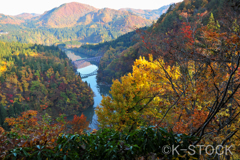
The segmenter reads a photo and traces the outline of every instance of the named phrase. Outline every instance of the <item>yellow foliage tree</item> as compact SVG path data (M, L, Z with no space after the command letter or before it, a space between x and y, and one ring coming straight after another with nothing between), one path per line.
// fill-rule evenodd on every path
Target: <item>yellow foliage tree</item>
M105 127L111 127L117 130L130 130L135 129L140 126L156 124L157 120L161 119L167 107L171 104L170 95L174 95L178 94L172 89L173 87L180 77L180 71L179 67L171 66L173 67L168 66L164 68L165 64L163 60L154 60L150 54L149 61L144 58L140 57L134 64L133 69L133 73L129 73L128 75L121 78L121 83L117 80L114 81L110 92L112 99L108 96L103 98L100 106L98 106L96 112L99 118L100 126L104 128ZM166 74L171 77L171 81L167 78Z

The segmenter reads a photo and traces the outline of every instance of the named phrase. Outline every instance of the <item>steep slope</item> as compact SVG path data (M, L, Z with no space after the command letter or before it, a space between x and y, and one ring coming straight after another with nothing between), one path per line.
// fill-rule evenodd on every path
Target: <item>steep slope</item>
M78 20L78 24L81 25L92 25L89 27L94 28L96 27L96 24L100 24L101 25L105 28L111 27L112 29L117 30L122 33L125 33L131 31L135 28L137 27L141 27L152 24L150 20L147 20L141 17L131 13L127 11L122 11L106 8L102 9L101 9L96 12L91 12L82 17Z
M132 13L142 17L146 19L153 20L154 20L158 19L160 15L166 12L170 5L166 5L159 8L160 9L150 10L143 10L139 9L125 8L119 9L123 11L128 11Z

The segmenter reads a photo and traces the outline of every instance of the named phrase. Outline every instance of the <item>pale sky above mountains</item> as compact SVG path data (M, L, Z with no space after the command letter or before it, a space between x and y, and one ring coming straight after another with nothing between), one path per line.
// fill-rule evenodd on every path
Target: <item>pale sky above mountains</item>
M72 0L0 0L0 13L7 15L17 15L23 13L34 13L41 14L45 11L49 10L53 8L58 7L62 4L72 2L74 1ZM108 8L117 9L124 8L145 9L157 9L165 5L167 5L171 3L174 3L184 1L182 0L117 0L119 1L113 0L75 0L74 2L77 2L90 5L96 8Z

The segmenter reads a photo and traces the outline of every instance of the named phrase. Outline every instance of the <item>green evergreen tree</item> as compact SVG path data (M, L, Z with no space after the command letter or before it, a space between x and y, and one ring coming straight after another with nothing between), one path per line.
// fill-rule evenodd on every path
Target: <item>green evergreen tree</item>
M16 115L19 115L22 111L21 105L17 102L15 102L13 106L14 110Z
M14 117L15 114L13 106L11 105L8 110L8 113L9 117Z
M4 78L1 74L0 72L0 82L3 83L4 82Z
M7 116L7 112L5 108L1 103L0 106L0 124L2 125L3 124L5 119Z

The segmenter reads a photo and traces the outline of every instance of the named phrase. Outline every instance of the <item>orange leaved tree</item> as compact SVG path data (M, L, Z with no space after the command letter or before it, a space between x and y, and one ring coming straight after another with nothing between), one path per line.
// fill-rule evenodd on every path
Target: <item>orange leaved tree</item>
M82 112L81 116L74 115L74 116L73 120L68 122L68 124L72 125L71 126L70 133L74 134L75 133L81 134L84 130L84 129L88 129L89 123L86 119L86 117Z

